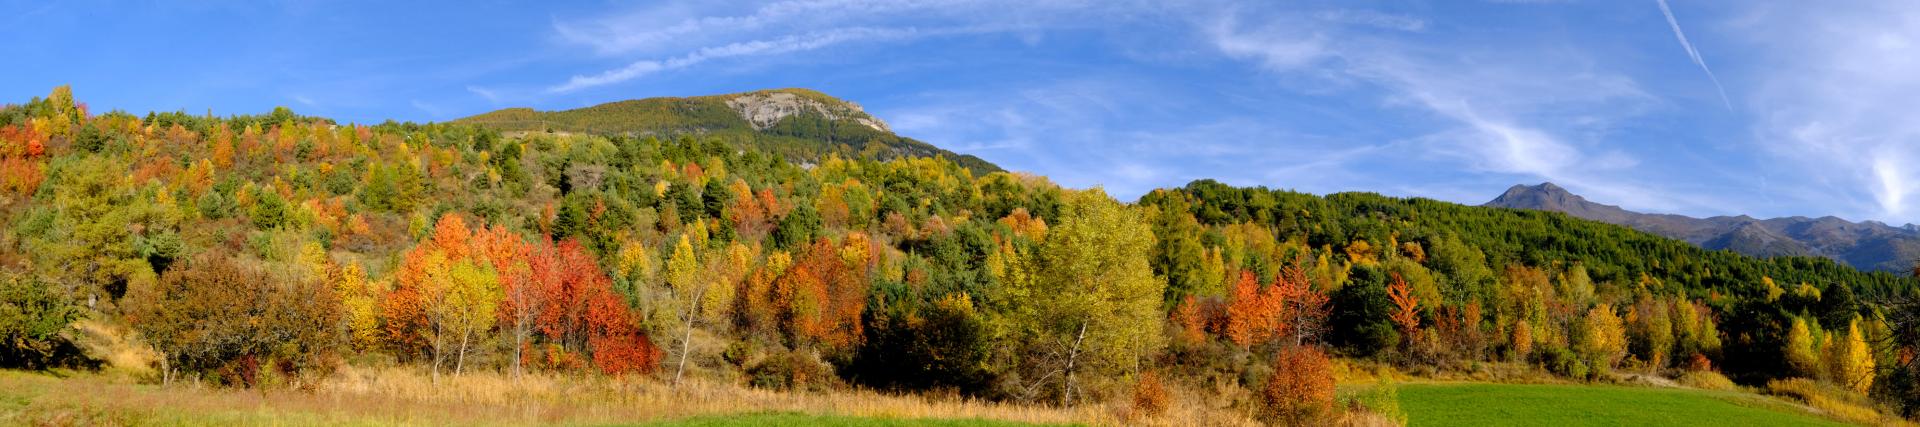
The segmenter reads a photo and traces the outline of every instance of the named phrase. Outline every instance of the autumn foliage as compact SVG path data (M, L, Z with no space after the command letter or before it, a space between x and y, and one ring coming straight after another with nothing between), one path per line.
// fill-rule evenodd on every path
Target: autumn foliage
M1276 358L1273 365L1273 372L1260 394L1263 405L1263 416L1279 425L1315 425L1331 416L1335 390L1330 360L1321 349L1311 346L1300 346L1283 349Z
M1222 334L1236 345L1245 348L1269 342L1284 341L1290 345L1299 345L1318 334L1321 320L1325 319L1327 296L1311 287L1304 272L1297 267L1284 268L1272 284L1261 286L1251 272L1242 272L1231 288ZM1199 310L1198 306L1189 306L1180 310ZM1198 312L1184 315L1196 316Z
M548 350L535 360L572 360L566 353L589 352L594 366L608 374L649 373L660 360L659 351L639 328L631 309L612 291L611 280L577 241L528 243L502 227L469 229L458 215L446 215L437 221L430 239L407 253L396 274L397 286L383 304L389 338L398 351L427 356L434 366L451 361L458 372L468 352L496 328L511 335L516 370L536 348ZM552 346L537 348L536 339Z
M854 343L862 334L860 315L865 308L867 284L866 275L871 258L865 238L849 238L845 247L836 246L830 239L822 237L807 247L791 268L774 283L774 291L786 332L796 342L815 343L829 347L839 347Z
M12 196L23 196L32 194L44 179L45 137L30 127L14 126L0 127L0 194Z
M1157 373L1150 371L1141 374L1134 384L1132 396L1133 414L1136 416L1151 417L1163 414L1168 410L1171 403L1171 397L1166 387Z

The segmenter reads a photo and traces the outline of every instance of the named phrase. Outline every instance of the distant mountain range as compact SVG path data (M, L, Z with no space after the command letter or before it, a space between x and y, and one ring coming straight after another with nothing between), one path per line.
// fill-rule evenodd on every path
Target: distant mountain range
M771 89L743 93L689 97L659 97L613 102L577 109L547 112L524 108L507 108L454 121L507 131L588 133L611 135L674 137L685 134L716 137L778 153L800 163L812 163L832 153L847 157L869 157L883 160L904 157L945 157L979 174L1003 170L996 165L974 156L951 152L921 141L899 136L883 121L865 112L860 105L807 89Z
M1831 216L1812 218L1798 216L1781 218L1759 219L1744 215L1697 218L1679 215L1638 213L1615 206L1592 202L1550 182L1532 186L1516 185L1483 206L1560 212L1580 218L1626 226L1646 232L1686 241L1707 249L1725 249L1756 257L1793 256L1822 256L1851 265L1858 269L1900 272L1910 271L1920 256L1920 228L1913 225L1897 227L1874 221L1852 222Z

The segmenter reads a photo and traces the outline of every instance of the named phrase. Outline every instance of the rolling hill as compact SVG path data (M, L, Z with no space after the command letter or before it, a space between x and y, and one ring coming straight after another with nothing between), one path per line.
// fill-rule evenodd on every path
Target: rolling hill
M1920 231L1913 226L1897 227L1874 221L1852 222L1831 216L1812 218L1799 216L1767 219L1759 219L1744 215L1696 218L1679 215L1638 213L1615 206L1592 202L1550 182L1532 186L1516 185L1483 206L1561 212L1576 217L1627 226L1643 231L1689 242L1707 249L1725 249L1757 257L1796 256L1818 256L1833 259L1863 270L1906 272L1920 256Z
M659 97L614 102L576 109L546 112L525 108L510 108L459 119L455 123L469 124L511 132L544 131L609 135L675 137L685 135L709 136L778 153L802 163L815 163L828 154L884 160L909 157L945 157L979 175L1002 170L997 166L975 156L955 153L915 139L899 136L883 121L865 112L861 106L814 90L789 88L695 97Z

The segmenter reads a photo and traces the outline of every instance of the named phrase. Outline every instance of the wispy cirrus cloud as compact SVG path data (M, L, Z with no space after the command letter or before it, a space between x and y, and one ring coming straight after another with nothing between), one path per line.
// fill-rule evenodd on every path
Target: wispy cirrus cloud
M662 4L604 17L573 21L556 19L552 25L561 43L588 47L599 55L617 57L642 57L623 66L596 73L574 75L565 82L548 87L545 92L555 94L618 83L669 70L681 69L724 58L768 57L860 43L894 43L950 35L1035 34L1056 30L1115 24L1105 18L1126 19L1138 13L1179 7L1140 1L1047 0L1039 1L999 0L785 0L761 4L744 14L687 4Z
M1757 4L1755 9L1729 19L1728 32L1755 51L1760 84L1754 94L1757 118L1751 126L1763 151L1772 155L1775 171L1819 190L1813 202L1874 218L1899 222L1914 222L1920 210L1920 122L1912 118L1913 100L1920 96L1920 46L1920 4L1903 1L1857 2L1846 8L1787 1Z
M1361 25L1401 31L1416 32L1424 30L1427 25L1427 20L1411 16L1385 13L1368 10L1340 9L1315 13L1315 18L1325 21L1342 24Z
M707 10L695 5L667 3L632 10L606 17L575 21L555 21L553 26L560 39L570 44L584 45L603 55L638 53L657 53L662 50L683 49L691 45L722 44L730 37L753 37L782 32L812 32L842 26L869 26L881 24L882 18L931 13L951 14L987 4L1003 2L973 0L786 0L762 4L745 13L728 14L729 10ZM714 5L725 6L725 1Z
M774 39L737 42L719 46L703 48L688 54L663 60L640 60L623 67L590 75L575 75L566 82L546 89L550 93L562 93L622 82L657 72L685 68L716 59L751 56L784 54L812 50L847 43L908 39L932 33L941 33L949 31L924 32L911 28L840 28L822 32L785 36Z
M1698 207L1712 202L1648 189L1624 176L1639 162L1632 153L1607 147L1603 137L1617 121L1630 119L1656 100L1628 76L1595 67L1581 52L1563 52L1514 56L1492 50L1459 45L1440 48L1391 34L1365 31L1381 26L1352 20L1302 19L1285 15L1228 13L1216 18L1207 30L1214 47L1229 56L1256 63L1286 79L1324 79L1332 84L1356 86L1346 93L1377 93L1386 105L1419 110L1441 120L1441 127L1401 144L1428 153L1423 160L1446 159L1456 167L1483 173L1521 175L1553 181L1604 199L1643 209L1668 210ZM1386 27L1400 32L1408 28Z
M472 85L467 85L465 88L468 92L485 99L490 103L495 104L499 104L501 99L500 95L494 90Z

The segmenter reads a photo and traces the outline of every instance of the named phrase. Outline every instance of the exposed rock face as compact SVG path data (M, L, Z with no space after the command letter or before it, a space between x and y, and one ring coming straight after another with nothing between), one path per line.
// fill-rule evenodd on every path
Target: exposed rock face
M1517 185L1484 206L1562 212L1575 217L1626 226L1650 233L1686 241L1707 249L1724 249L1759 257L1786 256L1821 256L1837 260L1863 270L1905 271L1920 254L1920 227L1913 225L1895 227L1873 221L1856 223L1829 216L1820 218L1795 217L1758 219L1743 215L1697 218L1667 214L1644 214L1589 201L1550 182L1534 186Z
M791 93L775 91L744 94L726 101L727 105L740 113L742 117L748 121L755 130L765 130L787 117L811 111L832 120L850 120L884 132L892 132L886 123L868 114L857 104L850 102L844 102L840 105L831 105Z

